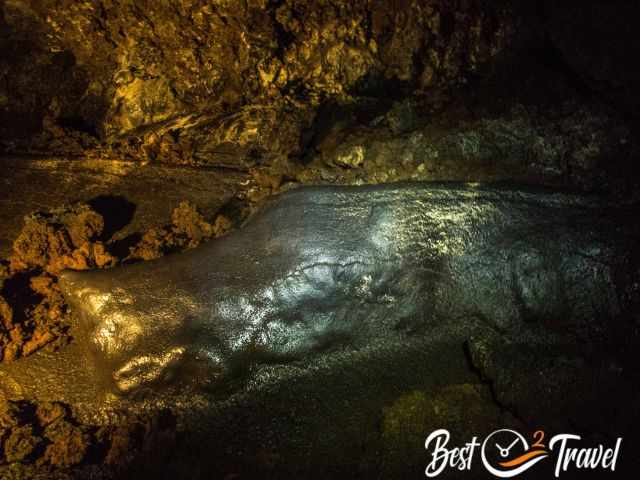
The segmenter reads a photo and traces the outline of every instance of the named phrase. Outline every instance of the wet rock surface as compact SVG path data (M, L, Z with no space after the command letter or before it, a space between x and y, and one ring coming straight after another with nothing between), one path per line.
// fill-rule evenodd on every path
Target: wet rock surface
M198 463L199 468L243 475L291 473L304 468L295 458L306 450L305 461L319 477L352 471L355 451L348 449L335 458L334 442L353 441L367 452L357 469L395 473L417 468L422 457L401 446L419 434L411 431L444 421L462 435L476 429L485 431L494 420L522 428L540 422L553 432L575 427L602 435L631 434L637 412L633 353L637 336L636 288L638 271L621 229L611 238L597 233L616 229L595 227L581 207L591 209L580 197L540 194L550 202L548 216L566 209L573 222L535 218L548 226L538 230L532 223L514 221L512 230L529 229L534 236L516 235L512 246L518 253L513 266L522 304L510 316L509 281L502 281L500 253L493 259L494 241L486 240L491 273L467 265L474 254L455 256L457 235L433 245L451 257L448 273L432 286L433 306L425 305L418 310L445 308L448 313L424 335L423 326L407 324L399 329L407 335L386 331L381 317L370 326L382 330L354 348L338 348L280 365L247 364L213 391L205 394L183 387L160 394L101 402L103 382L94 377L91 357L80 351L85 340L54 353L38 353L1 372L5 387L18 380L20 387L11 394L50 402L49 397L66 399L77 415L75 422L93 431L107 431L100 441L117 444L114 451L81 463L86 466L125 454L117 446L123 441L128 454L141 440L125 428L139 416L169 411L174 427L153 426L149 442L179 441L219 451L214 465ZM174 224L164 230L170 248L176 236L195 231L192 241L196 242L214 228L186 203L173 212ZM509 219L533 209L535 194L521 194L521 204L496 201L499 210ZM192 472L188 459L199 453L177 449L165 467L175 469L175 475ZM242 256L197 261L198 268L243 269ZM20 425L9 432L9 449L16 443L32 449L39 439L23 439L27 427ZM141 453L120 460L134 469L154 469L152 459ZM578 251L593 252L593 278L585 277ZM598 217L602 223L624 226L624 215L610 209L611 218ZM565 248L565 264L549 266L544 259ZM183 271L182 266L170 267L185 254L178 254L164 263L155 263L156 268L169 267L170 273ZM502 292L499 306L483 300L483 289ZM607 411L602 407L613 390L623 400ZM449 205L436 197L422 214ZM624 304L618 304L610 288L629 293ZM461 205L454 202L461 215L482 219L482 208L465 215ZM456 294L456 282L474 286L471 292ZM544 235L551 236L538 254L522 245L542 245ZM231 236L224 240L233 248L242 248L243 242ZM440 414L448 401L450 408L464 408L464 412ZM580 228L587 229L574 240L563 237ZM317 422L335 418L335 425L320 427ZM61 364L62 378L47 370ZM25 373L40 380L39 384L23 381ZM464 227L464 220L448 223L452 229ZM327 454L334 457L331 468L322 463ZM605 241L596 254L590 242ZM121 295L141 295L142 290L125 290ZM479 385L475 387L445 387L456 383ZM173 273L150 274L155 281ZM413 187L446 192L446 187ZM618 414L621 403L629 406L622 417ZM98 437L80 437L93 446ZM325 440L312 439L321 428ZM113 276L125 272L125 267L116 267ZM87 213L86 208L76 207L69 211ZM383 415L379 426L368 423ZM411 202L400 203L397 208L410 208ZM406 303L397 314L412 310ZM378 448L385 452L381 458L373 454ZM135 301L136 309L144 308L144 302ZM484 236L494 230L485 224ZM178 308L178 302L171 302L171 312ZM293 260L295 256L285 255L281 261ZM282 413L272 411L281 402ZM212 379L196 372L197 379ZM316 408L308 409L308 402L317 403ZM305 408L294 399L304 398ZM88 474L83 466L76 475ZM266 264L260 275L269 275ZM244 227L251 237L251 223ZM53 389L49 379L58 378ZM358 200L354 212L364 204ZM594 419L592 409L601 413Z
M120 263L157 258L169 252L193 248L202 242L228 232L232 227L232 221L223 214L216 215L213 224L208 223L193 205L186 201L179 204L172 213L172 224L167 227L156 227L140 235L138 242L129 247L129 253L119 258L110 251L121 250L116 243L103 243L104 218L88 204L78 203L48 212L34 213L24 219L24 227L14 242L12 255L7 264L0 299L0 313L3 323L1 342L2 360L6 362L28 355L53 342L59 347L69 340L69 311L58 286L57 275L64 270L82 270L111 268Z
M638 157L636 5L617 2L354 1L222 1L132 2L126 1L0 0L0 208L0 355L4 367L43 357L32 378L76 348L74 316L59 291L58 274L62 268L101 269L158 258L198 246L237 227L273 195L306 184L367 184L409 180L508 181L597 194L634 214L640 190L635 169ZM519 331L490 331L471 319L464 336L454 329L427 343L391 345L392 355L353 351L331 352L320 365L262 365L209 396L182 397L183 410L148 400L125 405L100 419L87 414L81 405L64 405L25 398L0 404L0 477L15 478L208 478L213 471L223 478L281 478L283 473L328 478L424 475L426 431L447 424L461 441L500 427L578 432L595 444L621 435L632 446L638 423L637 395L638 287L623 268L613 281L627 286L619 294L628 311L612 320L583 324L553 317ZM628 245L630 263L637 262L636 245ZM636 469L630 454L619 468Z

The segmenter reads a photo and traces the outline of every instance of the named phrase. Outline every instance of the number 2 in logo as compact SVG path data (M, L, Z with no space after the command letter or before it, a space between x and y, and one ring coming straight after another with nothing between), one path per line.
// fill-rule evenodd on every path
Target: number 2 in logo
M546 447L544 443L542 443L545 435L543 430L538 430L534 432L533 437L534 443L531 445L531 449L537 448L542 449L546 449Z

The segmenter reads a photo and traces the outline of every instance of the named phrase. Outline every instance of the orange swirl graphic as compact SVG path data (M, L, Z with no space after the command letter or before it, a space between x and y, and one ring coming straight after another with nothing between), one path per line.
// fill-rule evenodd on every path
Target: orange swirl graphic
M499 465L506 468L513 467L517 466L527 461L532 458L537 457L548 453L544 450L535 450L526 453L512 460L505 462L500 462Z

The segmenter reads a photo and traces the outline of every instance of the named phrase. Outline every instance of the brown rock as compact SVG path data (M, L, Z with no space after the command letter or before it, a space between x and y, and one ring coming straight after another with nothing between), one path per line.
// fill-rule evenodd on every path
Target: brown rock
M89 438L80 428L75 426L63 419L58 419L45 428L45 436L51 442L45 449L43 460L55 466L62 467L68 467L80 463L83 459L87 451Z
M20 427L14 427L7 438L4 443L4 454L8 463L24 461L31 455L39 442L39 440L34 434L32 425L25 425Z
M36 405L36 415L41 426L45 427L50 424L56 420L65 416L66 412L65 407L61 404L57 402L44 402Z
M213 229L212 225L206 222L195 206L187 202L181 202L177 208L172 213L172 217L173 231L177 234L185 235L188 239L188 246L195 246L200 243L203 239L210 238L213 233Z
M2 296L0 296L0 332L2 331L2 327L7 330L12 327L13 314L13 310Z
M111 265L115 263L114 259L108 255L102 243L97 240L104 227L104 221L101 215L94 211L87 204L76 204L54 210L48 213L35 213L25 218L25 225L14 242L13 249L12 265L14 270L22 270L34 267L40 267L52 273L56 273L66 268L81 270L91 268L96 265L101 266ZM96 250L93 246L94 242L100 245ZM97 254L100 260L95 260Z

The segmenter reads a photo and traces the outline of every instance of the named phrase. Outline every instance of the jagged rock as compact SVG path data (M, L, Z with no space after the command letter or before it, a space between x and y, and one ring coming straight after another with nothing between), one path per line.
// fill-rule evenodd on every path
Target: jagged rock
M390 85L401 85L404 92L428 93L445 90L476 72L502 50L514 27L507 7L475 1L446 2L409 0L396 3L334 0L318 2L253 0L239 5L235 2L182 1L171 3L84 0L80 2L60 1L6 2L2 6L3 47L25 50L39 62L24 61L25 56L6 58L3 63L6 81L0 92L2 113L6 119L21 112L20 119L29 118L33 138L23 138L21 129L2 132L4 150L76 152L95 149L91 143L98 137L104 146L98 155L121 152L143 159L157 159L168 162L242 166L251 165L262 157L269 159L300 154L302 133L313 121L315 109L329 99L351 101L360 94L384 96ZM58 78L55 88L46 87L50 78ZM80 132L80 139L74 140L72 131ZM29 98L18 95L29 89Z

